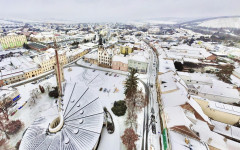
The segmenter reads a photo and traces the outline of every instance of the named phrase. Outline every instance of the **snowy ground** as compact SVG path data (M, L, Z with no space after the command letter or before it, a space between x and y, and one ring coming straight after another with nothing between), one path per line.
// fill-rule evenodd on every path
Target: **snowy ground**
M111 114L115 125L115 132L112 134L108 134L105 128L103 130L103 134L102 134L100 143L98 149L101 150L109 149L113 149L118 150L120 149L120 144L121 140L120 137L123 131L124 131L125 126L124 124L125 116L121 117L117 117L112 113L111 108L113 105L114 101L123 100L125 96L124 97L123 90L124 92L124 87L123 83L126 78L126 76L119 75L118 77L114 77L115 73L111 75L113 76L105 75L105 72L100 71L96 70L94 73L92 69L85 69L78 67L71 67L72 69L71 73L65 70L64 72L66 81L70 81L77 82L81 84L84 84L90 87L96 95L98 95L102 103L103 107L106 107ZM113 93L116 87L120 91ZM110 89L110 93L102 91L106 88L108 92ZM103 90L99 91L100 88L103 88Z
M233 75L231 75L230 78L231 78L231 82L239 87L240 87L240 79Z
M97 65L85 62L83 59L79 59L81 60L77 61L77 64L88 67L94 69L98 69L111 72L117 73L121 74L126 75L129 73L127 72L118 70L114 70L109 68L104 68ZM147 82L148 74L138 74L138 78L139 78L145 82L146 80Z
M65 75L65 79L68 81L72 81L80 83L84 84L88 86L92 89L94 93L98 95L102 103L103 107L106 107L111 114L115 125L115 132L112 134L108 134L106 128L104 128L102 132L101 139L98 149L101 150L111 149L118 150L124 150L125 148L121 143L121 137L126 127L125 123L126 115L121 117L119 117L115 116L111 110L111 109L113 105L114 101L122 100L125 98L124 91L124 84L123 84L126 79L126 75L118 75L118 77L114 77L115 73L114 72L111 76L105 74L107 73L105 72L96 70L94 73L92 69L85 69L78 67L71 67L73 71L69 72L66 69L64 73ZM139 127L137 133L141 134L142 125L143 119L143 112L139 112L138 115L138 125ZM107 92L99 91L100 88L107 89L107 91L111 90L110 91L109 93ZM138 145L136 146L141 146L141 138L139 138L139 140L136 144ZM140 82L138 87L144 91L143 86ZM116 88L120 91L114 92Z
M11 116L10 119L17 120L15 119L19 119L24 123L24 127L16 134L12 136L8 142L8 145L9 143L10 147L14 147L16 144L22 137L23 132L27 129L27 127L33 123L33 121L41 116L43 116L56 115L57 113L56 104L55 106L54 99L49 97L47 93L41 94L40 94L38 99L36 99L36 103L34 105L30 106L30 102L29 102L19 110L18 108L24 104L25 102L29 100L30 96L30 91L35 88L38 88L39 84L42 85L46 82L51 82L53 86L57 86L56 85L55 77L54 76L37 84L33 84L29 83L18 87L16 87L19 91L21 98L17 103L17 105L12 109L18 109L18 110L15 115Z
M119 75L119 73L116 77L114 72L111 76L105 74L106 72L90 69L88 69L76 66L72 66L70 72L67 67L64 70L64 77L67 82L76 82L80 84L84 84L90 87L96 95L98 95L102 103L103 107L106 107L111 114L115 125L115 132L109 135L104 127L100 142L98 150L103 150L109 149L120 150L124 150L125 148L121 143L121 136L126 128L125 121L126 115L121 117L117 117L112 113L111 109L113 105L114 101L122 100L125 98L124 91L124 82L126 79L126 75ZM20 132L12 136L8 143L13 148L16 144L22 137L23 132L27 129L27 127L33 123L33 121L41 116L57 115L56 103L54 103L54 99L49 97L47 93L41 94L34 105L30 106L30 101L21 109L16 112L10 119L20 119L24 124L24 128L22 128ZM27 83L27 84L16 87L19 91L21 98L17 104L14 108L17 109L24 103L29 100L30 96L30 91L33 89L38 88L39 84L44 86L44 83L49 82L54 86L56 86L56 80L54 75L52 77L41 82L36 84ZM140 112L138 119L139 128L137 131L138 135L142 133L143 112ZM137 147L141 146L141 139L137 143ZM139 83L139 88L144 89L143 85ZM106 88L108 92L102 92ZM117 88L119 92L114 92ZM99 91L100 88L103 88L103 90Z

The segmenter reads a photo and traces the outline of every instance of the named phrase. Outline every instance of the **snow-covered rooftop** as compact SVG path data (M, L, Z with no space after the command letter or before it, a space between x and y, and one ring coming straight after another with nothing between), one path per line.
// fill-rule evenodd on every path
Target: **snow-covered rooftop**
M160 65L159 66L159 72L163 73L167 72L171 70L171 71L175 71L176 70L174 65L173 60L171 60L159 59L159 64L162 64Z
M190 80L195 81L206 83L211 84L213 83L212 80L208 75L199 73L195 73L181 72L177 72L180 77L181 77L185 76L189 78ZM201 84L200 82L199 84Z
M229 88L219 86L215 86L213 83L213 86L207 85L194 85L194 86L200 93L207 94L215 95L225 97L236 99L239 99L240 97L239 98L239 93L237 89Z
M170 128L177 126L183 126L190 127L190 126L192 123L186 116L183 109L179 106L174 106L176 107L166 107L164 108L165 116L167 124L167 127Z
M213 131L223 135L225 135L232 138L239 140L240 140L240 128L230 125L223 123L213 120L211 120L211 121L214 126L214 127Z
M91 90L84 85L80 85L77 83L66 83L66 85L63 100L63 109L64 123L63 127L60 131L56 133L52 133L48 132L48 126L53 118L42 117L34 121L34 122L26 131L24 135L20 146L20 150L45 149L57 149L88 150L93 149L97 142L101 133L102 128L103 124L103 109L99 100L98 97L92 94Z
M114 55L112 59L113 63L115 61L123 62L122 63L128 64L129 57L127 55L125 58L123 54L118 54L120 55Z

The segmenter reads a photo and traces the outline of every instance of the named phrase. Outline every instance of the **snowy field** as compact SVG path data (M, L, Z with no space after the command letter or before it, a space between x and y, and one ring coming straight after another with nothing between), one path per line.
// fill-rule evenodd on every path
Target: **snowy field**
M76 82L79 84L84 84L90 88L91 88L94 94L98 95L103 107L106 107L111 114L115 125L115 132L112 134L108 134L106 128L104 128L102 134L98 150L103 150L110 149L119 150L124 150L125 148L121 143L121 137L126 127L125 122L126 115L121 117L117 117L112 113L111 109L113 105L114 101L122 100L125 98L124 91L124 82L126 79L126 75L116 75L114 72L110 77L109 72L107 76L105 72L91 69L87 69L80 67L75 66L71 67L72 71L69 71L69 67L64 69L64 77L67 82ZM48 96L48 92L43 93L45 94L40 94L34 105L30 102L29 102L19 110L9 119L20 119L24 123L24 127L16 134L12 136L8 143L13 148L22 137L22 135L29 125L33 124L33 121L41 116L50 116L57 115L57 108L55 103L55 99ZM35 84L30 83L16 87L19 91L21 98L13 109L17 109L29 100L31 90L39 87L39 84L43 86L47 82L51 83L52 86L56 86L56 79L55 75L50 78L42 81L42 82ZM139 113L139 117L138 121L139 123L137 133L141 135L142 131L143 111ZM137 146L141 146L141 136L137 142ZM142 83L139 87L144 91ZM102 91L98 90L102 87ZM106 87L106 92L103 91Z
M217 28L240 28L240 18L238 17L239 18L235 17L237 18L220 18L207 21L205 21L199 24L198 26L204 27Z

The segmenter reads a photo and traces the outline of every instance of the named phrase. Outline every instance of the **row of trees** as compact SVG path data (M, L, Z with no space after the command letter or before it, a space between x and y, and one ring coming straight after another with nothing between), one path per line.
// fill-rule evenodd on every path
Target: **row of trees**
M124 132L123 136L121 136L122 142L127 148L127 150L131 150L136 149L136 147L135 143L138 139L138 136L135 131L137 128L137 114L142 108L146 106L147 102L147 99L143 96L143 92L142 91L138 89L138 78L136 74L138 70L132 69L130 72L126 81L125 89L124 93L126 97L125 102L126 100L127 112L127 116L126 123L129 127Z
M12 100L7 98L3 100L0 105L0 137L0 149L3 148L7 149L6 148L5 142L9 139L10 139L10 135L14 135L15 134L22 128L23 124L20 120L10 120L9 117L9 108L10 108L12 104Z
M44 84L42 85L44 86L39 85L39 88L32 89L30 92L30 96L29 101L31 106L32 105L36 104L36 100L39 98L41 93L45 93L45 90L49 92L52 88L52 87L51 83L47 82Z

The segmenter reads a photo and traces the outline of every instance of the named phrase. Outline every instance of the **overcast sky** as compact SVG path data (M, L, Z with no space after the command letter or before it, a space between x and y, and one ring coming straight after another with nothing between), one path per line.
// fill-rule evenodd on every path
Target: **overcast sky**
M0 18L37 18L35 19L43 18L53 18L62 19L77 20L81 22L92 21L90 22L109 21L127 21L143 19L149 19L165 17L184 18L208 17L221 16L225 16L240 15L240 0L0 0Z

